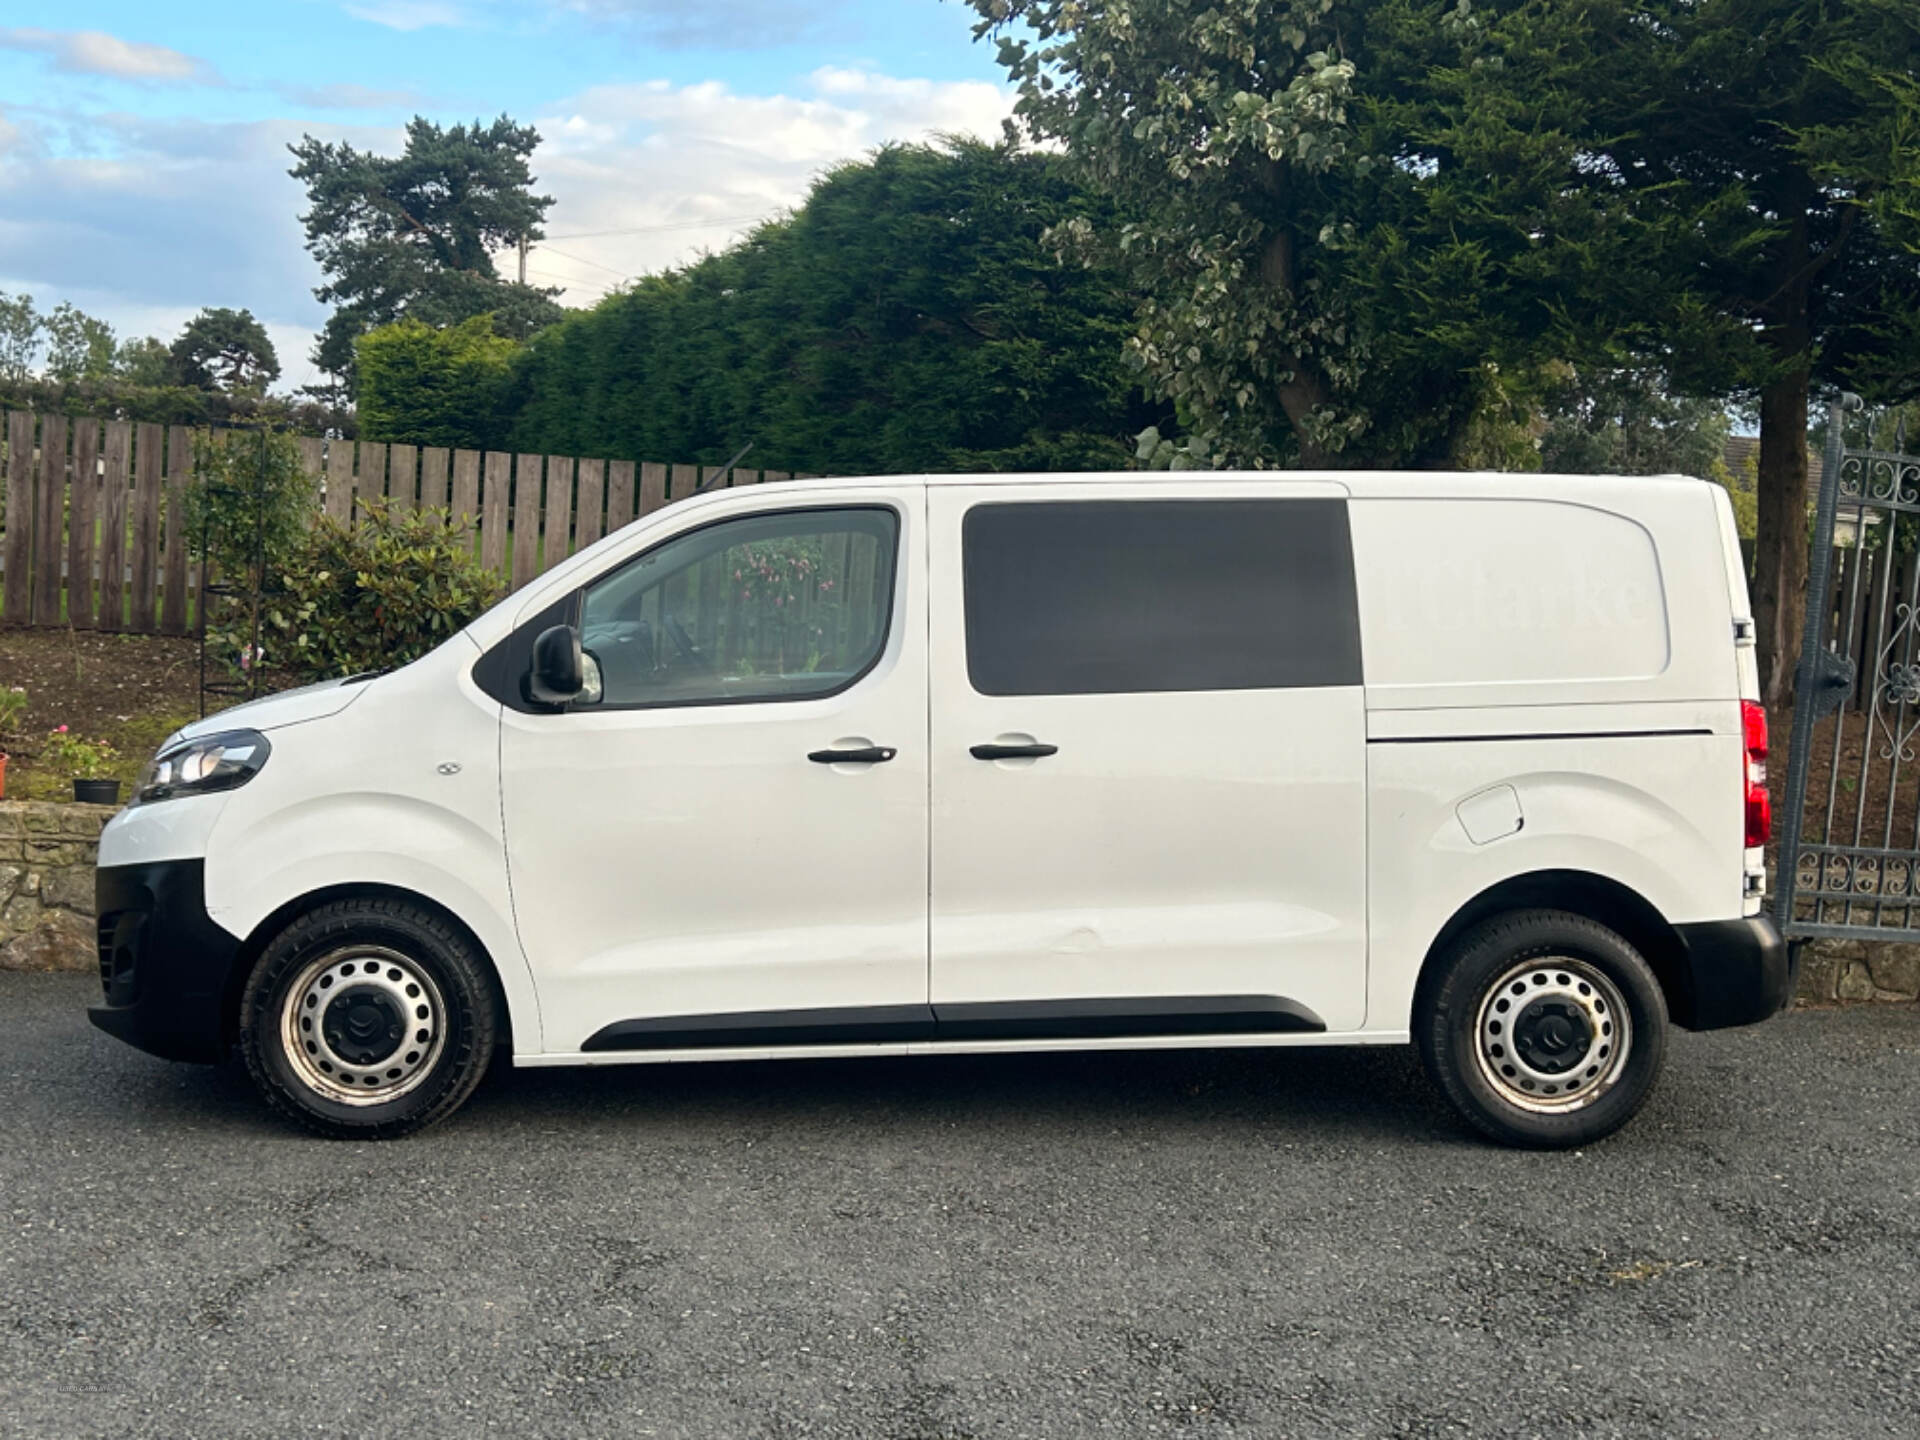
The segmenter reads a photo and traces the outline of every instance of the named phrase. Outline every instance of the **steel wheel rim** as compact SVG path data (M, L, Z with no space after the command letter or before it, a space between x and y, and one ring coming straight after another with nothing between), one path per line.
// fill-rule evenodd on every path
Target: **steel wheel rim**
M1550 954L1515 963L1484 993L1475 1021L1474 1050L1479 1071L1501 1100L1532 1113L1564 1113L1590 1107L1618 1082L1630 1057L1633 1040L1631 1018L1619 987L1591 962L1574 956Z
M416 1090L431 1073L445 1045L446 1008L437 984L416 960L386 947L358 945L333 951L305 965L285 992L280 1019L282 1048L297 1079L319 1097L344 1105L367 1107L390 1102Z

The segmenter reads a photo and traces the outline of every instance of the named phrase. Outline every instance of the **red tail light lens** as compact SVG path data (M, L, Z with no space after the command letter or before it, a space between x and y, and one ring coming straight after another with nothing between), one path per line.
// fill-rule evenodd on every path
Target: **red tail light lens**
M1745 844L1747 848L1763 847L1771 836L1771 804L1767 784L1767 761L1769 749L1767 716L1761 703L1745 700L1742 705L1745 777Z

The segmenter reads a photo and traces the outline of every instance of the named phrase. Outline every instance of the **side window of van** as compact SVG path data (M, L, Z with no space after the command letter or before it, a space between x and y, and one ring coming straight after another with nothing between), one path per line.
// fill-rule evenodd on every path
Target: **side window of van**
M898 516L886 507L782 511L720 522L672 539L596 582L585 592L581 615L582 645L598 664L602 686L597 708L699 704L813 698L845 689L873 666L885 647L893 601Z
M1363 674L1347 502L1337 499L1303 499L1106 502L982 503L966 513L963 536L967 658L971 683L980 694L995 696L1233 690L1359 685Z

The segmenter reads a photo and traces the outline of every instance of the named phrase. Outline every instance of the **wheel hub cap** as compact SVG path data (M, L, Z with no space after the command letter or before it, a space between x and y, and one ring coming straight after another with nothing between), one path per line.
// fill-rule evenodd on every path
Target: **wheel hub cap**
M322 1098L347 1105L368 1106L392 1101L423 1084L445 1045L446 1010L438 986L424 967L409 956L381 947L358 946L332 952L305 965L288 988L281 1006L281 1044L296 1079Z
M327 1044L336 1054L353 1060L364 1066L375 1066L392 1055L406 1037L405 1022L399 1008L385 991L365 986L356 986L341 993L325 1007L322 1029Z
M1593 963L1573 956L1551 955L1516 963L1485 992L1478 1012L1476 1058L1480 1072L1504 1101L1534 1112L1558 1112L1590 1105L1615 1083L1623 1070L1632 1042L1630 1016L1618 987Z

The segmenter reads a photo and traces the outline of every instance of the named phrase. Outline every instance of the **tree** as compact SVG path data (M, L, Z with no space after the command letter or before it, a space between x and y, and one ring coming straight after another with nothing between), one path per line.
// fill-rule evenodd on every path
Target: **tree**
M167 344L154 337L130 337L119 342L114 352L113 375L125 384L144 387L164 386L172 382L171 355Z
M540 141L537 132L502 116L489 125L441 127L417 116L409 123L404 153L390 158L306 136L290 149L298 162L289 172L306 186L310 206L303 216L308 248L329 278L315 296L336 309L322 331L312 358L320 368L340 378L350 393L354 382L354 343L359 334L404 317L446 326L491 313L497 332L520 339L561 317L552 291L506 282L497 273L491 254L526 238L537 239L552 198L533 194L529 157Z
M102 381L111 378L114 372L115 336L109 324L86 314L64 301L43 322L47 339L46 374L48 379L61 383Z
M1906 0L1598 0L1576 6L1485 0L1477 7L1429 4L1422 47L1429 62L1426 122L1435 132L1511 147L1551 126L1575 141L1575 162L1563 171L1565 192L1611 206L1658 239L1625 273L1657 292L1634 348L1667 371L1675 388L1754 402L1760 414L1759 509L1754 596L1766 699L1777 704L1790 699L1800 642L1807 568L1807 433L1810 392L1843 387L1892 403L1920 392L1920 167L1914 160L1920 110L1920 9Z
M1575 371L1569 366L1548 392L1543 408L1544 425L1538 443L1541 469L1554 473L1643 475L1684 474L1727 482L1725 451L1732 420L1725 408L1713 401L1670 394L1658 372L1646 370Z
M420 445L497 449L504 421L504 394L518 342L493 334L491 317L483 315L440 330L410 318L368 332L357 341L358 409L363 434L369 439Z
M199 389L217 389L232 394L262 392L281 372L272 342L258 320L247 309L207 308L191 319L168 353L175 382Z
M512 444L521 450L718 463L751 440L753 466L844 474L955 470L1107 468L1125 463L1132 434L1162 415L1145 402L1121 355L1134 300L1111 268L1064 265L1040 242L1043 231L1079 216L1108 223L1110 208L1070 180L1059 157L955 140L943 146L893 146L829 172L792 217L763 226L738 246L682 270L650 278L534 337L516 363Z
M23 293L14 297L0 290L0 380L22 382L34 373L35 362L40 348L43 324L30 295Z
M1124 261L1145 298L1128 351L1157 393L1173 400L1201 458L1247 464L1452 464L1477 445L1488 408L1505 405L1505 379L1555 359L1605 358L1606 340L1629 298L1617 282L1638 238L1607 197L1568 195L1561 179L1574 155L1568 141L1506 142L1497 153L1440 154L1423 142L1407 102L1418 99L1428 59L1407 44L1406 31L1442 20L1437 7L1415 0L1144 0L1092 6L1077 0L969 0L1018 87L1017 123L1030 137L1064 146L1075 173L1113 197L1125 220L1104 230L1076 219L1058 234L1072 249ZM1537 240L1543 223L1566 243L1544 248Z

